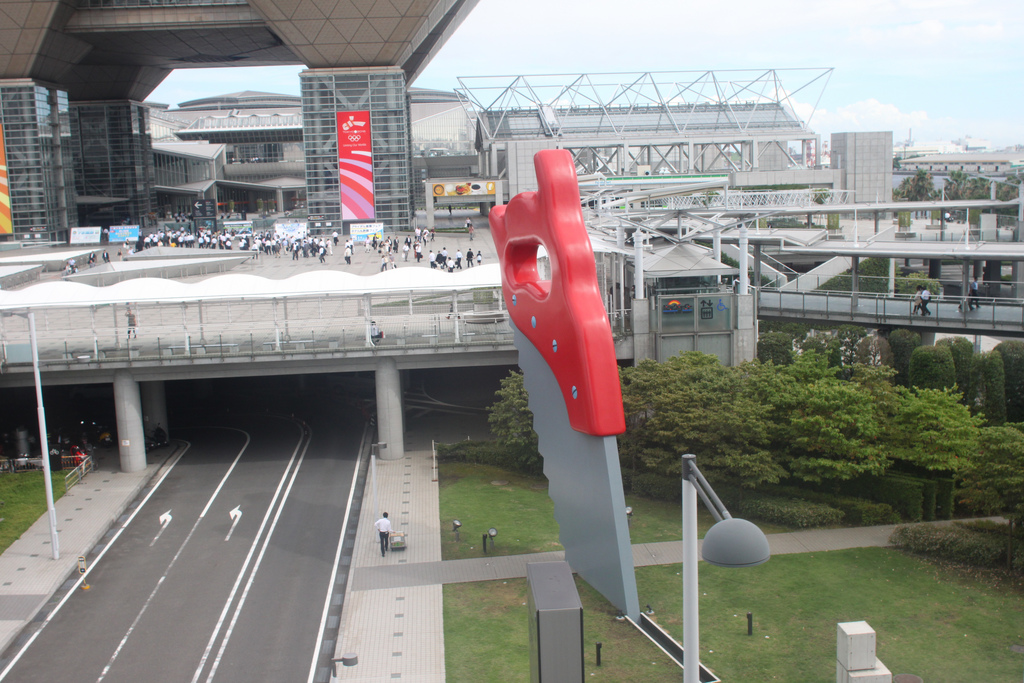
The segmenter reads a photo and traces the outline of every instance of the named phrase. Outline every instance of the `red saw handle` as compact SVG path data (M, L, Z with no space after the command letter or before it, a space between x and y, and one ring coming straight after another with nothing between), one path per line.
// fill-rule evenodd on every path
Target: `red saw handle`
M539 191L521 193L491 211L489 219L501 267L504 299L515 326L530 340L549 365L559 384L573 430L597 436L617 435L625 431L621 390L611 329L598 286L595 259L581 211L579 190L573 159L567 150L543 150L534 155ZM540 280L536 256L541 245L546 249L551 268L551 280Z

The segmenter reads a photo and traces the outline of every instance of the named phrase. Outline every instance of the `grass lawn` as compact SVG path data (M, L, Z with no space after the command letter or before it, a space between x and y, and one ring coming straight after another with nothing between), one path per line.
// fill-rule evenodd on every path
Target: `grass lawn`
M527 599L528 587L525 579L508 580L444 586L444 612L446 680L450 683L504 683L530 680ZM615 621L617 610L587 584L577 577L576 583L584 609L584 670L587 681L606 681L610 683L680 683L682 671L628 622ZM602 667L596 667L596 642L602 642Z
M444 560L482 557L481 537L491 526L499 530L492 554L505 555L544 552L561 549L558 526L554 519L553 504L548 494L546 479L523 476L490 466L461 463L442 463L439 468L442 556ZM626 505L634 508L629 530L632 544L681 540L681 516L679 504L626 496ZM701 506L698 518L699 533L703 535L713 520ZM460 542L456 543L451 523L455 518L462 522ZM786 530L781 527L759 523L759 527L767 534Z
M836 623L866 620L877 632L877 657L894 673L915 673L929 683L1021 680L1024 657L1010 650L1011 645L1024 643L1024 582L1003 579L996 574L945 568L889 549L871 548L773 557L766 565L736 571L700 564L701 661L726 681L829 681L835 678ZM650 600L660 624L682 641L681 580L679 565L639 568L636 575L642 604ZM746 611L754 613L754 637L746 636Z
M5 550L26 531L40 517L46 513L46 502L44 488L44 476L42 470L25 472L0 474L0 501L4 502L0 510L0 516L3 520L0 524L0 553ZM64 486L62 476L54 476L51 480L54 500L58 500L64 494Z
M872 548L774 557L759 567L737 571L700 564L701 660L727 682L783 681L824 683L835 679L836 623L865 620L877 631L877 655L893 673L915 673L929 683L1013 682L1021 679L1024 659L1009 646L1024 643L1024 586L991 573L944 568L888 549ZM444 586L445 650L449 682L519 681L529 679L529 661L525 579ZM588 680L629 681L681 680L681 671L627 624L613 620L614 610L582 580L576 579L584 606L586 672ZM642 605L649 601L656 611L655 618L681 641L681 581L679 565L638 568L637 577ZM603 642L602 668L594 666L594 643ZM746 636L746 611L754 614L754 637Z

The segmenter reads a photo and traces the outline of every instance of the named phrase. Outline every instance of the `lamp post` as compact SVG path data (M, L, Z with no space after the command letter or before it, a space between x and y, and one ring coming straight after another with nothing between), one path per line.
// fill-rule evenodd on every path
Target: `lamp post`
M54 560L59 559L59 541L53 495L48 443L40 373L39 367L38 348L34 312L30 311L27 315L32 353L34 380L36 392L38 421L40 437L41 457L44 474L44 485L47 504L51 540L52 556Z
M764 563L770 558L770 551L766 537L755 525L746 520L733 518L695 465L695 454L684 454L682 458L683 584L683 617L684 683L699 683L699 636L697 530L697 500L698 494L717 522L706 534L702 551L703 559L710 564L726 567L749 567Z

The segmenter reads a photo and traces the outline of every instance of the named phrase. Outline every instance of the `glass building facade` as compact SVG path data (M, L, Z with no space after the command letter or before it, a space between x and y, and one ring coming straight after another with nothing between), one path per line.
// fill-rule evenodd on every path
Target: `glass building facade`
M0 239L44 239L67 240L68 228L76 226L76 201L71 160L71 134L67 93L29 80L0 81L0 124L3 130L3 143L6 154L12 218L12 234L0 235Z
M79 221L84 225L105 225L125 223L147 226L155 209L154 172L152 148L146 124L147 108L136 101L74 103L71 107L71 119L76 190L80 198Z
M412 216L410 115L404 72L399 68L383 67L369 70L327 69L307 70L300 74L302 102L307 198L309 215L322 215L326 221L342 221L337 120L338 112L369 111L372 139L375 222L383 222L388 230L408 229Z

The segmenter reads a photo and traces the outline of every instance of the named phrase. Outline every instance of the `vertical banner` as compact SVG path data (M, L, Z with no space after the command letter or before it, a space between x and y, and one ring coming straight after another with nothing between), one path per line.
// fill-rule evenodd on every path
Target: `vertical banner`
M3 127L0 124L0 234L12 234L13 230L11 201L8 177L8 173L4 141Z
M369 111L337 112L338 149L342 214L343 220L371 220L375 218L372 157L372 141Z

